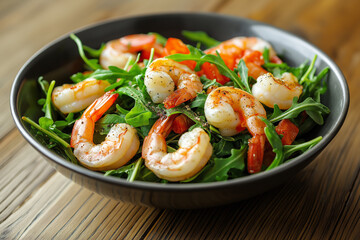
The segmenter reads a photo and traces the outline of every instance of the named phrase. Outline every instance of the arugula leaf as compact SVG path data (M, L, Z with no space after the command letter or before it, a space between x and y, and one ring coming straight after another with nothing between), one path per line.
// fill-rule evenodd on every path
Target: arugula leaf
M315 101L311 98L310 97L304 100L303 102L297 103L297 99L296 96L293 100L292 106L290 108L283 112L279 109L277 105L274 106L274 111L272 115L268 118L271 122L275 122L279 121L283 119L288 119L297 117L301 112L306 111L307 113L317 124L322 125L324 120L323 119L322 114L329 114L330 112L329 108L324 105L320 103Z
M105 176L114 176L122 178L127 178L127 181L132 182L137 179L142 167L143 163L143 159L141 157L132 163L124 166L118 169L106 171L104 175Z
M283 146L284 150L285 159L287 159L294 153L299 151L303 153L305 152L317 144L322 140L322 136L320 136L311 140L300 144L292 145L287 145Z
M325 67L317 76L312 75L314 74L309 74L308 80L303 83L304 88L300 100L301 100L307 97L312 97L315 101L320 102L320 96L326 92L327 90L327 85L325 79L324 79L329 71L329 67Z
M188 117L193 121L194 121L196 126L203 128L209 133L210 132L209 125L206 121L204 116L198 116L195 112L191 111L190 107L185 107L177 106L177 107L166 109L166 115L169 116L173 114L177 114L180 113L184 114Z
M210 166L211 165L207 165L203 167L198 173L191 177L187 179L180 181L180 183L185 183L194 182L192 181L196 182L196 180L203 172L207 171Z
M192 60L197 62L197 67L196 65L195 71L199 71L201 66L204 62L208 62L214 64L218 69L221 74L229 78L233 81L235 85L245 91L247 91L247 89L242 82L239 76L233 71L228 68L223 60L220 56L218 52L217 51L217 55L206 54L200 50L190 45L187 45L188 49L190 50L190 54L176 54L164 57L179 62L188 60Z
M247 92L251 94L251 90L249 85L248 76L248 69L243 59L242 58L239 62L237 69L237 70L240 75L241 79L241 81Z
M134 168L135 162L124 166L117 169L105 171L104 176L114 176L122 178L126 178L132 174Z
M51 101L51 97L53 89L55 85L55 81L53 79L50 84L48 89L47 94L45 105L44 104L45 110L45 117L48 117L46 118L52 119Z
M142 165L138 174L137 175L136 180L148 182L159 182L162 180L159 178L150 170L144 165Z
M43 76L40 76L38 79L38 83L40 86L45 95L47 95L47 94L49 87L49 82L44 79Z
M134 127L138 127L145 126L149 125L150 121L150 117L151 119L153 117L153 113L150 111L144 108L143 105L139 104L140 103L135 103L135 106L126 114L125 119L126 122Z
M284 152L282 143L280 138L276 131L274 126L271 122L264 118L260 117L261 120L267 125L264 129L265 134L267 138L273 149L273 151L276 155L273 161L269 167L265 170L267 171L276 167L280 165L284 160Z
M165 46L167 42L167 38L166 38L158 33L154 32L150 32L147 34L151 35L155 35L157 43L162 44L160 45Z
M100 69L102 69L102 66L98 64L98 60L96 59L88 59L85 54L83 45L81 41L74 33L70 34L70 38L75 41L76 44L78 48L79 53L84 62L93 70Z
M97 121L95 125L95 130L97 133L98 131L100 135L104 135L108 134L113 125L117 124L118 123L126 123L124 115L112 114L106 114L106 115Z
M102 43L99 49L94 49L90 47L83 45L83 49L92 57L99 58L102 52L106 45L103 43Z
M191 102L190 107L193 108L204 108L205 102L207 98L208 95L206 94L198 93L195 99Z
M203 85L203 90L207 90L209 87L214 86L221 87L222 85L216 81L216 79L211 80L205 77L206 76L201 76L200 79Z
M144 68L148 68L151 63L152 63L154 56L154 48L151 48L150 56L145 66L147 66Z
M302 84L306 81L310 81L309 78L309 74L313 71L315 71L314 64L315 66L315 62L317 58L317 55L315 55L309 67L305 73L300 80L299 83Z
M86 74L79 72L75 74L74 73L71 77L70 75L70 79L75 83L78 83L88 78L91 73L86 73Z
M30 126L34 128L44 135L58 143L59 145L63 150L70 161L76 164L78 164L78 162L74 155L73 154L70 145L60 137L52 132L44 128L37 124L29 118L28 118L24 116L23 115L22 120L26 122L31 125ZM44 123L44 124L48 124L49 123ZM48 120L44 120L46 121L48 122Z
M120 80L114 83L107 87L106 87L104 91L106 92L119 87L123 86L125 82L124 79L120 79Z
M208 48L214 47L222 43L212 38L206 33L202 31L191 31L183 30L182 33L182 35L186 37L187 39L198 42L205 45Z
M110 82L112 84L116 82L118 78L123 78L128 80L132 80L138 73L136 72L132 72L124 70L114 66L110 66L108 70L99 69L94 72L90 75L88 76L99 80L106 80Z
M153 113L152 108L148 107L153 104L146 102L142 93L140 90L127 86L124 87L122 87L116 90L115 93L117 93L121 95L126 95L134 99L136 104L141 104L143 109L145 109L148 111L152 111Z
M266 47L265 46L263 53L263 57L265 64L269 63L270 62L269 53L269 49Z
M229 156L231 155L231 151L234 147L234 142L232 141L227 141L223 139L220 139L220 141L216 143L213 144L214 150L214 154L218 157L224 157Z
M231 152L231 156L227 158L214 158L213 163L210 167L199 176L195 181L198 182L205 182L224 181L228 179L229 177L228 173L232 169L237 169L243 172L245 168L244 159L245 159L247 147L244 145L239 149L232 149Z
M38 82L46 96L45 100L41 99L39 99L38 103L41 105L43 105L42 110L45 114L45 117L51 119L52 121L52 113L51 96L52 92L55 85L55 81L54 80L49 84L43 77L39 77Z

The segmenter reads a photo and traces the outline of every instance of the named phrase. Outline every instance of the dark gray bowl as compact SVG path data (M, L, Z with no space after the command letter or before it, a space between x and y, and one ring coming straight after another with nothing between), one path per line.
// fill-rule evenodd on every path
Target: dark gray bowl
M212 14L165 14L159 15L142 16L105 22L76 31L76 35L87 45L96 48L103 42L130 34L138 33L157 32L165 36L182 38L180 30L201 30L218 40L225 40L237 36L256 36L267 40L274 46L276 51L284 56L285 60L291 65L296 66L317 54L318 58L315 66L319 69L329 66L328 90L323 99L323 103L332 110L324 125L315 129L309 137L323 136L323 140L313 148L304 154L270 171L229 181L199 184L166 184L139 182L130 183L122 179L111 177L106 177L101 174L75 165L65 160L39 143L28 131L29 127L21 121L21 116L28 116L35 120L42 114L36 102L41 91L35 80L41 75L48 79L56 79L58 82L81 70L82 66L75 44L67 35L62 37L46 46L35 54L22 68L16 77L12 87L11 96L11 112L18 129L28 142L37 150L44 155L50 164L63 174L81 185L91 190L114 199L132 203L165 208L197 208L214 206L226 204L248 198L264 192L284 182L311 162L327 145L335 136L343 123L348 110L349 96L347 84L342 73L333 61L316 47L293 35L284 31L268 25L250 20L227 16Z

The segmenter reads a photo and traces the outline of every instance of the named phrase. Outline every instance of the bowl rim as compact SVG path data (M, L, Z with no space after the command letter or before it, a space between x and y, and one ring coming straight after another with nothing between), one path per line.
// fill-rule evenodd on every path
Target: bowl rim
M345 77L334 61L321 50L312 44L298 36L276 27L269 24L258 21L240 17L214 13L194 13L178 12L176 13L167 13L138 15L122 18L114 18L99 22L94 24L90 24L72 31L76 34L111 23L145 18L168 17L208 17L226 19L233 21L240 21L252 25L259 25L286 35L294 40L299 41L317 54L319 58L326 62L336 76L340 83L343 94L344 106L336 121L335 126L332 131L324 135L322 140L313 148L289 161L283 163L272 170L225 181L204 183L170 184L166 184L138 181L129 182L125 179L113 177L108 177L103 174L96 172L74 164L66 160L54 153L34 139L24 126L19 115L17 108L18 93L23 81L22 75L30 68L34 60L50 47L64 40L69 37L69 32L45 45L26 61L17 74L12 85L10 96L10 107L12 116L18 129L25 139L38 151L43 155L60 166L83 176L111 184L115 184L124 187L142 190L163 191L201 191L245 185L265 180L277 175L304 163L308 159L314 156L330 142L339 131L344 121L348 111L350 98L348 86Z

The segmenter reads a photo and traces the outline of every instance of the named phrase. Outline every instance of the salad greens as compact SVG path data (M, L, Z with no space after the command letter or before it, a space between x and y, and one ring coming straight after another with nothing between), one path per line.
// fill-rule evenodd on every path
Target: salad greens
M150 57L142 60L142 67L138 64L142 56L140 52L135 60L130 58L124 69L112 66L107 69L103 69L98 59L105 46L104 44L97 50L84 45L77 36L71 33L70 38L74 40L78 48L79 53L85 64L84 69L89 69L93 72L76 73L70 78L73 82L78 83L88 78L107 80L110 84L105 91L114 90L119 96L117 102L103 117L96 122L94 139L95 143L101 142L114 124L119 123L128 123L137 129L141 145L153 125L159 117L182 113L187 116L194 124L189 130L199 126L209 134L213 148L213 155L205 167L194 176L179 183L224 181L248 175L246 168L248 141L251 137L250 133L246 130L232 137L223 137L217 128L208 124L204 115L204 105L210 88L223 86L214 79L208 79L205 75L200 78L203 85L203 91L197 94L196 98L173 108L165 109L164 105L153 103L146 89L144 82L146 69L155 57L154 49L151 50ZM269 49L265 49L263 53L264 64L261 66L276 77L281 77L282 73L289 72L295 75L303 87L303 92L299 98L294 98L291 107L283 111L276 104L273 109L266 107L267 119L260 118L266 125L264 132L275 156L271 164L263 167L264 171L270 170L306 151L321 141L321 136L311 139L298 137L292 145L283 145L281 140L283 136L278 134L275 127L281 120L288 119L298 127L303 137L313 126L324 124L324 119L331 111L319 101L327 89L326 80L329 68L325 68L318 73L315 67L316 57L315 55L310 64L306 62L297 67L290 66L285 63L273 63L269 57ZM36 122L27 117L21 118L31 126L31 133L44 145L75 164L79 164L70 147L71 131L75 121L81 116L82 112L65 115L55 109L51 101L51 94L56 84L54 80L50 82L41 77L37 80L44 94L44 98L38 100L44 114ZM189 54L179 53L165 57L178 62L187 61L192 61L196 62L195 71L201 71L203 63L212 63L222 75L230 79L226 85L239 88L251 94L253 80L248 74L248 69L245 63L241 58L234 70L229 69L218 52L214 55L207 54L195 46L187 45ZM126 179L130 181L141 181L158 182L164 184L168 182L159 178L145 166L140 147L137 153L128 164L120 168L103 172L105 176L112 176ZM188 39L208 48L217 46L221 43L202 32L183 31L182 34ZM173 153L178 147L177 142L181 134L170 133L167 139L168 151ZM166 48L167 38L157 33L148 33L155 36L158 44Z

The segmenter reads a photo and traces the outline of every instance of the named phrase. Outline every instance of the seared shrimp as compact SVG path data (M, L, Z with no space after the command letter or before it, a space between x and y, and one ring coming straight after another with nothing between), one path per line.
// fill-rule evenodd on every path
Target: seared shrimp
M293 98L298 97L302 94L303 87L298 82L297 78L291 73L285 72L280 79L275 77L270 73L265 74L258 77L257 82L253 85L252 90L252 94L262 103L271 108L273 108L276 103L280 109L287 109L291 107Z
M263 53L266 47L269 51L269 58L272 59L276 57L276 53L271 44L264 40L259 38L253 37L236 37L223 42L217 46L206 50L206 54L216 54L217 50L229 68L233 69L236 65L238 61L244 54L245 50L259 51L259 52Z
M174 115L173 116L160 118L154 125L149 134L144 140L142 151L142 156L145 160L145 165L160 178L170 181L181 181L190 178L196 174L206 165L212 154L213 149L208 135L202 128L196 128L189 132L184 133L179 140L179 149L172 153L167 153L166 137L171 132Z
M218 128L220 132L223 136L232 136L247 128L253 137L249 140L248 161L248 169L249 173L255 173L260 171L264 152L264 146L266 138L264 131L265 124L259 117L266 118L266 111L260 102L252 95L240 89L229 87L219 87L212 91L208 96L205 103L205 115L208 123Z
M109 82L102 80L98 80L90 78L76 84L66 84L57 87L53 90L52 95L52 101L55 107L61 111L62 113L67 114L71 112L78 112L84 109L89 106L92 102L101 96L105 93L105 88L109 86Z
M280 63L281 61L276 55L276 53L272 46L267 42L259 38L253 37L236 37L223 42L217 46L209 49L204 52L206 53L215 55L217 51L228 67L232 70L237 67L238 63L242 58L244 60L248 69L248 75L256 79L257 77L268 72L260 66L264 64L262 53L264 52L265 48L269 48L269 56L272 62ZM209 63L205 63L202 67L202 72L210 79L216 79L219 83L224 84L230 80L227 77L223 76L214 65Z
M167 109L177 106L180 104L196 97L197 93L202 91L203 86L201 82L199 77L188 67L172 60L163 58L159 58L152 62L146 71L144 83L151 98L154 103L163 103ZM175 85L177 89L175 92Z
M113 126L103 142L97 145L93 143L93 138L95 123L112 105L118 97L118 94L112 94L111 90L95 101L86 109L80 119L75 122L72 132L71 139L71 145L74 149L74 154L82 165L89 169L98 171L103 170L109 170L118 168L126 164L136 153L139 147L140 143L138 138L136 129L129 125L124 123L116 124Z
M99 60L102 67L106 69L110 66L115 66L123 69L130 58L135 60L138 52L142 51L142 58L148 58L151 48L155 48L155 54L158 56L162 55L162 47L156 43L156 38L154 35L138 34L133 34L135 35L130 35L114 40L108 42L105 47L100 56Z

